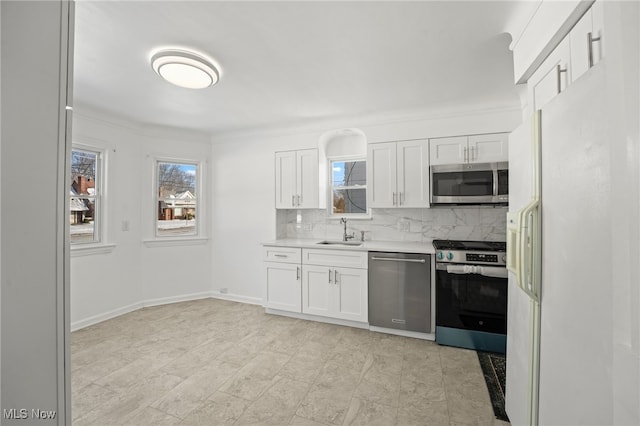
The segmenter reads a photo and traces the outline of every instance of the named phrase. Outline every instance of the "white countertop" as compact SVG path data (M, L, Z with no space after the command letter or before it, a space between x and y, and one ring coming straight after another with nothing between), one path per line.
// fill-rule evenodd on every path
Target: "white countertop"
M263 246L270 246L289 247L323 249L359 251L376 251L391 252L412 253L435 254L435 250L431 240L422 242L386 241L364 241L361 246L343 245L336 244L334 245L325 245L317 243L326 240L320 239L278 239L262 243Z

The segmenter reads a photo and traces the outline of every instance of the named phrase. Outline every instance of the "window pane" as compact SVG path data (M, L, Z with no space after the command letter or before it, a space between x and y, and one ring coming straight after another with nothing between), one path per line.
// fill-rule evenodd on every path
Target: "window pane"
M80 243L95 242L99 241L98 234L96 231L97 215L95 198L98 190L97 174L98 158L99 154L96 152L72 149L71 160L70 217L71 233L70 238L70 243Z
M169 236L192 235L196 234L196 214L195 199L193 206L173 207L170 200L161 200L159 203L159 214L157 232L157 236Z
M72 197L70 199L71 214L70 231L70 243L83 243L94 242L98 239L95 230L96 219L97 213L95 207L95 200L86 198Z
M359 160L357 161L332 161L332 179L333 181L332 186L366 186L366 160Z
M367 213L366 198L366 188L360 189L334 189L333 194L333 214L352 213Z
M196 228L197 190L197 166L193 164L159 162L157 172L158 182L157 236L173 236L194 235L198 232Z

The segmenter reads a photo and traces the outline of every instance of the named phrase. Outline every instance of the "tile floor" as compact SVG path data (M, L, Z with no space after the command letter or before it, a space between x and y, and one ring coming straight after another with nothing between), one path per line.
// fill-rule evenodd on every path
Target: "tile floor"
M476 352L439 346L432 342L265 314L262 307L213 299L206 299L142 309L72 333L72 412L74 425L296 425L300 426L325 425L507 425L494 417Z

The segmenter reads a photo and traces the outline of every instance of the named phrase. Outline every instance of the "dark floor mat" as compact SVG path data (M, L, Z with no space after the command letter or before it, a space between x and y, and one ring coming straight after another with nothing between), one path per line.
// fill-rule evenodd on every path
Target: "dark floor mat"
M485 379L486 384L489 392L494 413L496 418L508 422L509 420L505 410L506 357L502 354L483 352L477 351L478 357Z

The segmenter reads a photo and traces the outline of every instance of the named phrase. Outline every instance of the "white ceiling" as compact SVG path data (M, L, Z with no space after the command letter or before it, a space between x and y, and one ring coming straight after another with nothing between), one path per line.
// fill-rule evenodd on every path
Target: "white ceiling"
M76 6L74 88L74 104L105 110L137 122L199 129L213 134L304 124L341 118L411 113L513 106L519 103L513 82L512 55L508 48L511 38L504 32L509 20L515 13L519 3L510 1L336 2L266 2L77 1ZM163 47L191 48L213 57L221 67L221 80L216 86L203 90L182 89L166 83L152 71L149 61L152 51Z

